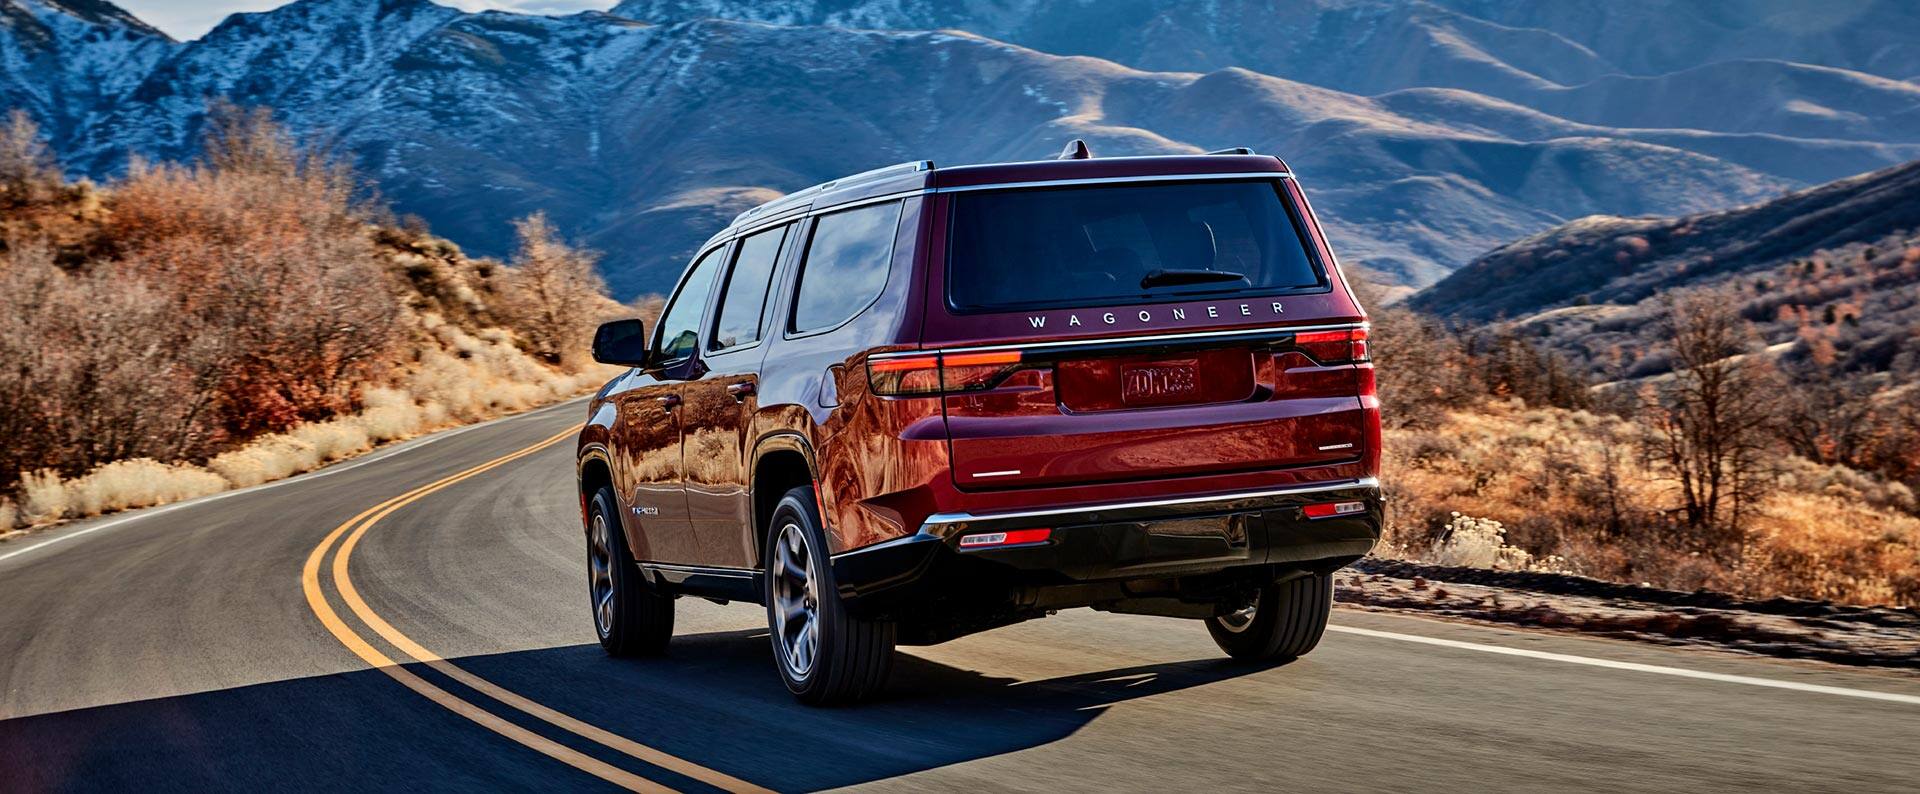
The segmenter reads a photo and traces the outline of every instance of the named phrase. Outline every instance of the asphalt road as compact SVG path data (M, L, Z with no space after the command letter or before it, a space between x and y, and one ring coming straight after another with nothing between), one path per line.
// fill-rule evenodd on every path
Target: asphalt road
M812 710L794 704L774 676L759 607L682 599L672 653L657 660L609 660L593 643L567 441L506 457L564 432L581 418L578 403L407 443L306 477L228 495L81 524L0 546L0 790L131 789L362 789L395 790L561 788L999 790L1675 791L1762 790L1916 791L1920 777L1920 678L1341 610L1320 649L1293 664L1256 669L1225 661L1197 622L1078 611L929 648L906 648L883 701L854 709Z

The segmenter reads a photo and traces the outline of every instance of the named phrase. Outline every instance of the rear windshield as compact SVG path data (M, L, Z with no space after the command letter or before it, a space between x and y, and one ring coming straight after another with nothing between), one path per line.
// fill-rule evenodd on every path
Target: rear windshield
M948 285L950 304L961 311L1042 308L1179 300L1183 297L1321 288L1327 283L1303 242L1302 231L1275 181L1250 181L1134 184L954 193Z

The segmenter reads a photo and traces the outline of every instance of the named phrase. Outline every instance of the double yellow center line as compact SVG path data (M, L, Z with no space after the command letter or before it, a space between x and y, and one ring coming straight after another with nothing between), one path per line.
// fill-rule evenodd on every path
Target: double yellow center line
M308 556L300 577L308 605L333 636L362 660L414 692L498 734L615 785L634 791L666 792L672 789L573 749L509 721L418 676L374 646L340 617L327 600L320 581L325 558L343 536L331 565L332 580L339 597L359 620L401 653L490 698L568 732L641 761L728 791L765 792L769 790L664 752L574 718L504 688L447 661L405 635L371 609L352 582L349 568L352 552L365 534L386 516L437 491L539 451L577 434L577 427L376 504L333 529Z

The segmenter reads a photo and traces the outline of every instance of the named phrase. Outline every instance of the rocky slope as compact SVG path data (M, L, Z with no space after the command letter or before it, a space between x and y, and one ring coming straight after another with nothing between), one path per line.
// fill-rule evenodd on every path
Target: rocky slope
M1797 387L1817 382L1832 392L1809 400L1859 401L1891 410L1920 394L1910 387L1920 372L1920 162L1914 162L1730 210L1667 218L1588 217L1498 248L1412 298L1409 305L1472 325L1502 320L1605 380L1657 377L1670 370L1659 336L1662 296L1684 289L1719 289L1751 326L1757 340ZM1865 449L1841 446L1848 455Z
M554 17L462 12L422 0L302 0L267 13L236 15L200 40L179 45L153 38L92 97L53 93L37 69L10 73L6 90L54 98L13 104L74 121L48 125L70 169L111 175L135 152L168 159L192 152L209 96L269 107L310 141L327 142L376 178L387 200L479 253L504 252L506 219L544 208L566 231L605 251L608 279L621 296L664 288L693 246L744 205L836 175L912 158L954 163L1050 156L1070 137L1089 138L1098 154L1180 153L1242 144L1284 156L1306 180L1343 253L1397 284L1423 286L1495 245L1588 214L1682 214L1759 200L1794 187L1920 157L1910 118L1920 87L1868 73L1782 62L1739 68L1672 60L1630 64L1565 32L1487 20L1466 1L1406 5L1326 0L1274 15L1228 1L1211 17L1180 4L1144 0L1103 7L1096 26L1076 0L974 2L797 2L767 5L626 3L613 13ZM0 0L94 27L53 53L107 53L139 29L98 0ZM1091 57L1063 57L961 32L874 32L848 28L958 27L1059 51L1115 55L1153 72ZM1742 113L1644 109L1733 96ZM1870 63L1834 59L1838 66L1904 70L1895 41ZM692 19L719 13L826 27ZM1794 38L1774 49L1840 58ZM1897 9L1880 11L1893 31L1908 23Z

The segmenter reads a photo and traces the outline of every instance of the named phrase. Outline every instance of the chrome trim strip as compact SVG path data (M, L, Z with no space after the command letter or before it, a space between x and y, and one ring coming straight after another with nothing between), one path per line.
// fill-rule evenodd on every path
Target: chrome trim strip
M1222 510L1235 503L1268 498L1362 488L1378 488L1380 484L1376 477L1365 477L1360 479L1256 491L1131 502L1107 503L1037 510L979 515L964 513L939 513L928 517L920 527L923 534L931 527L980 522L994 523L1055 516L1097 513L1121 513L1168 508L1220 505Z
M665 563L655 562L638 562L640 567L656 571L697 574L734 578L752 578L759 572L753 569L746 569Z
M868 359L884 359L940 353L986 352L1008 350L1041 350L1188 339L1216 339L1230 340L1241 337L1258 337L1280 333L1291 333L1332 330L1370 329L1370 322L1288 326L1268 326L1208 331L1178 332L1117 337L1095 337L1060 341L936 348L871 354Z
M784 209L776 214L753 219L751 225L731 225L723 229L708 240L709 245L717 240L731 241L743 236L748 236L784 223L798 222L810 217L858 208L863 206L931 194L932 189L920 188L891 193L824 207L817 207L811 202Z
M824 215L874 204L905 199L910 197L927 195L933 193L930 189L921 188L896 192L843 203L824 206L811 206L808 214L819 215Z
M1190 181L1238 179L1283 179L1292 177L1291 172L1278 171L1205 174L1179 174L1067 179L946 186L933 189L935 193L945 193L987 190L1139 182Z

